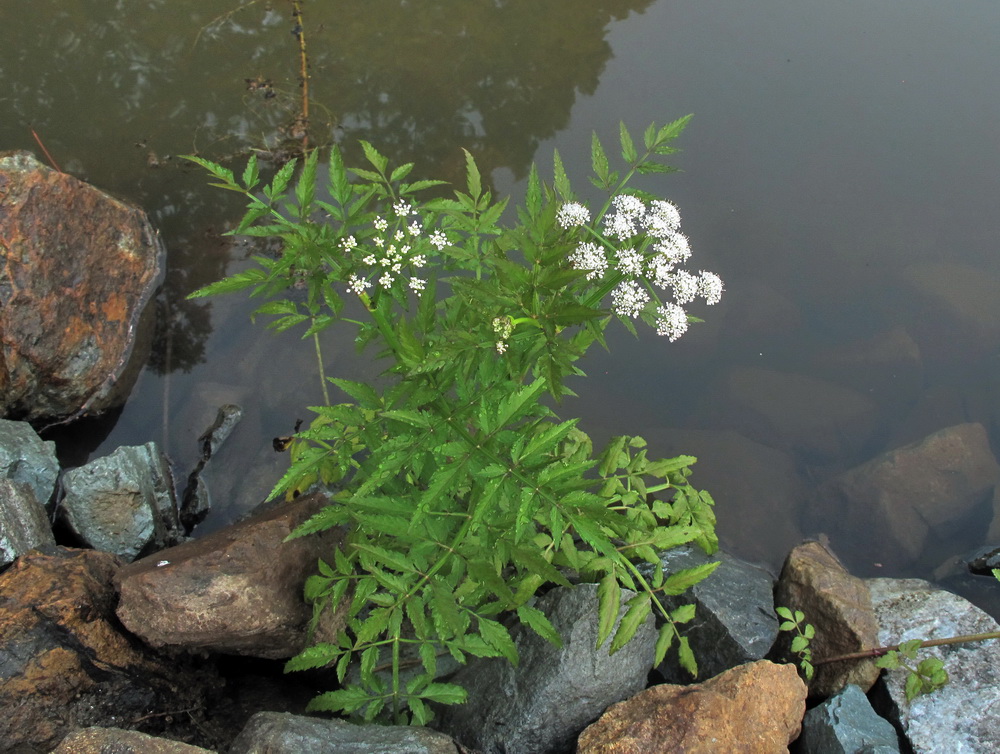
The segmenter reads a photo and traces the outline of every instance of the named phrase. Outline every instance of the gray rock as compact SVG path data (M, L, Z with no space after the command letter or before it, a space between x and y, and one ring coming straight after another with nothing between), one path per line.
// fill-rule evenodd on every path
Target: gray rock
M884 680L890 701L887 709L881 711L903 731L916 753L983 754L1000 751L1000 643L992 641L921 649L919 657L939 657L951 679L944 688L907 703L904 690L907 672L903 669L885 672ZM915 639L935 639L1000 630L1000 625L984 612L962 598L919 579L868 579L879 626L879 642L884 645Z
M840 692L806 714L799 742L801 754L892 754L900 751L896 732L890 723L877 715L860 687L852 684L847 686Z
M56 544L44 509L37 501L31 487L0 476L0 567L8 565L25 552L44 544Z
M570 751L578 734L612 704L627 698L643 689L653 662L656 633L653 616L649 616L632 641L612 656L607 653L608 642L596 649L598 631L597 586L590 583L568 588L556 588L540 598L536 606L545 613L562 638L563 648L558 648L521 626L511 631L521 659L517 668L498 658L473 661L451 680L469 690L466 704L445 709L438 727L460 742L488 754L535 754ZM633 595L623 589L623 602Z
M722 552L710 557L698 548L687 546L666 551L661 556L665 574L716 561L720 563L714 572L683 595L666 598L671 607L693 602L696 607L695 619L681 628L681 632L688 637L699 666L699 678L710 678L738 665L763 659L778 636L778 621L774 611L773 589L774 581L768 571ZM677 664L675 653L668 653L667 659L658 668L668 683L689 683L692 677Z
M231 754L373 754L458 754L459 749L448 736L428 729L402 726L355 725L339 720L327 720L274 712L258 712L250 718L245 728L233 742L229 750Z
M51 510L50 503L59 473L59 465L55 451L55 443L51 441L42 441L29 423L0 419L0 475L30 486L37 501Z
M168 463L155 442L140 446L119 447L111 454L65 473L63 481L65 496L61 504L66 522L81 539L95 549L116 554L127 560L132 560L141 552L155 543L161 545L173 541L178 535L177 508Z

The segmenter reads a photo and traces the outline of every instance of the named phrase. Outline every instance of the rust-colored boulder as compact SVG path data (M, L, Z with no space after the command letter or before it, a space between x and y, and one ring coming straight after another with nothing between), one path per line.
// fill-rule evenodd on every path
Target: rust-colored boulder
M273 659L289 658L306 647L306 625L312 613L303 598L304 580L316 570L319 558L330 559L342 536L338 530L284 542L289 533L323 507L327 501L323 495L310 495L272 507L239 523L198 539L164 550L122 568L118 577L121 600L117 612L124 626L153 646L170 646Z
M878 629L869 589L864 581L850 574L831 551L819 542L809 541L793 549L785 561L775 592L775 605L803 611L806 621L814 626L816 633L810 644L814 660L850 653L878 646ZM875 682L880 672L872 659L819 665L809 686L811 696L830 697L848 684L857 685L867 692ZM777 647L777 654L787 653L792 636L790 632L781 634Z
M142 211L118 201L71 176L48 169L27 152L0 152L0 416L27 419L67 416L107 408L123 400L145 355L140 354L129 364L141 314L161 275L162 244Z
M736 667L702 683L688 686L666 684L652 687L623 702L611 706L600 719L584 730L578 741L578 754L752 754L786 753L789 744L797 738L805 711L806 688L792 665L778 665L765 660Z
M214 681L210 666L194 674L179 661L164 662L150 655L122 631L114 615L115 595L111 582L121 562L113 554L53 547L25 554L0 576L0 739L3 751L49 751L75 728L109 723L141 727L143 723L155 725L166 711L202 707L206 686Z

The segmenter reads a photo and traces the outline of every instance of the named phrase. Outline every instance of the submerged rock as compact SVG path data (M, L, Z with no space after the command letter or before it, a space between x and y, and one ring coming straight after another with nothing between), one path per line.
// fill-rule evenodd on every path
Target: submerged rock
M121 599L117 612L124 626L154 647L169 646L281 660L296 654L306 647L306 624L312 614L303 597L304 581L315 571L318 558L330 559L342 536L340 529L286 541L286 537L300 524L319 511L327 502L324 496L312 495L274 506L246 520L199 539L163 550L124 567L117 576Z
M450 680L468 689L468 702L445 709L437 727L465 745L489 754L512 752L535 754L567 750L583 727L597 718L608 705L626 698L644 688L653 662L656 631L650 614L633 639L615 654L608 655L609 638L600 648L595 647L598 634L597 585L583 584L569 588L559 586L541 597L535 606L544 612L562 638L563 647L557 647L520 625L511 631L521 661L516 668L503 658L475 659ZM634 594L623 589L623 602Z
M101 410L122 403L147 354L134 352L142 312L160 280L163 248L142 210L121 202L71 176L45 167L28 152L0 153L0 270L0 415L16 418L67 417Z
M690 752L750 752L756 754L786 754L789 745L798 735L805 710L806 688L792 665L758 661L729 670L700 684L685 686L666 684L652 687L619 704L614 705L580 735L577 754L622 754L634 752L655 752L659 754ZM519 748L506 751L527 751Z
M877 707L904 732L916 754L991 754L1000 750L1000 641L991 641L919 649L918 658L937 657L943 662L950 680L944 688L907 702L905 697L906 669L887 671L884 677L885 709ZM867 579L879 626L879 643L885 646L915 639L940 639L962 635L999 631L1000 627L990 616L964 599L920 579Z
M72 530L83 541L96 549L116 554L127 560L132 560L145 549L175 541L179 534L178 516L172 481L167 461L154 441L141 446L118 447L113 453L65 473L63 483L65 495L61 503L64 519Z

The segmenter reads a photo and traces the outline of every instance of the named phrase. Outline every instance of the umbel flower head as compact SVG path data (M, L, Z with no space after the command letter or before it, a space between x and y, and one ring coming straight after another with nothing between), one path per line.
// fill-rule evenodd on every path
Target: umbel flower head
M723 282L717 274L703 270L695 274L679 267L692 256L689 240L680 230L680 211L670 201L654 200L647 205L640 197L625 194L614 197L608 212L604 217L600 245L591 240L583 241L567 257L572 269L586 272L586 281L600 281L612 274L619 280L611 292L611 309L621 318L636 318L650 305L657 333L673 341L685 333L689 323L684 307L700 298L710 305L718 303L724 290ZM573 202L562 205L557 214L557 222L565 229L589 224L591 214L582 204ZM659 303L657 290L667 293L673 300Z
M440 251L448 244L446 236L438 229L427 239L421 235L423 227L419 220L406 220L416 212L408 202L400 201L393 205L393 212L397 219L395 229L390 231L390 223L384 216L375 217L372 223L375 233L364 246L352 234L339 242L341 251L354 257L358 263L358 272L350 275L347 281L348 289L361 297L374 283L378 288L389 289L399 280L405 280L408 288L417 293L425 289L427 280L416 276L416 271L427 265L427 255L420 250L421 245L427 244Z

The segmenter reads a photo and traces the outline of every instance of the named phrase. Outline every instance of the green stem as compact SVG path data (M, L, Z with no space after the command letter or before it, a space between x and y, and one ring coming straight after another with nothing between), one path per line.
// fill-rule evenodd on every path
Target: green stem
M318 365L318 369L319 373L324 401L324 405L330 406L330 402L324 368L324 363L318 333L314 332L313 337ZM313 317L313 323L316 321Z

